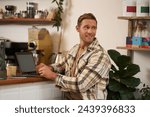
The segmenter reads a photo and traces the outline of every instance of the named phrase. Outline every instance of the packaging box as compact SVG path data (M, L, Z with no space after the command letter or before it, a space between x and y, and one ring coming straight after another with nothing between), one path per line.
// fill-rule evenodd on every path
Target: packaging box
M142 42L142 37L138 37L134 36L132 38L132 47L135 48L139 48L141 46Z
M150 37L146 37L146 38L143 37L142 39L141 46L139 47L144 48L150 48Z
M128 37L130 36L126 37L126 47L131 48L132 46L132 37Z

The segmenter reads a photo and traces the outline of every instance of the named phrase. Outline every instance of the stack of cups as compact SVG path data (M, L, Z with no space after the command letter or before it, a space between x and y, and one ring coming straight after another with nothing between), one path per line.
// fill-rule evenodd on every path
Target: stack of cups
M136 16L149 16L149 0L137 0L136 5Z
M7 77L16 76L17 68L18 67L13 65L9 65L6 67L7 73Z
M123 16L150 16L150 12L149 8L150 4L149 0L123 0L123 4L122 2L123 6Z
M123 16L136 16L136 0L123 0Z

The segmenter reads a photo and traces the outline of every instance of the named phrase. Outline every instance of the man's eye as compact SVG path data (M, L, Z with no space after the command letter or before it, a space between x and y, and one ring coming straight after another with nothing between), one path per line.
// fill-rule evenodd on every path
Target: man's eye
M93 27L91 28L95 30L96 28L97 27Z
M85 26L84 29L89 29L89 27L87 26Z

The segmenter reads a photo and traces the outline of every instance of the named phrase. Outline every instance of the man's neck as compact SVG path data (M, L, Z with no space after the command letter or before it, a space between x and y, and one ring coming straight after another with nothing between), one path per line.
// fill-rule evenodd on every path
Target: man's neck
M90 45L82 42L81 41L79 46L81 49L85 49Z

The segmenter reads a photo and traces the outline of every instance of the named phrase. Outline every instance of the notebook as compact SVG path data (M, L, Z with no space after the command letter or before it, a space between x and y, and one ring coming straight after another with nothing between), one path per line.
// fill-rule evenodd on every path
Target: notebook
M17 52L15 53L18 65L21 72L21 74L17 74L16 77L29 77L40 76L36 73L35 62L33 57L33 53L31 52Z

